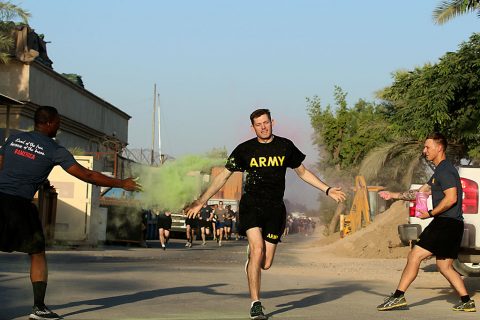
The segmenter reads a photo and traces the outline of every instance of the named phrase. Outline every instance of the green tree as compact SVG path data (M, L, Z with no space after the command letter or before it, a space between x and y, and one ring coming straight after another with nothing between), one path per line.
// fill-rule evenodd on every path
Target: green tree
M15 26L15 20L21 20L21 23L28 24L28 19L30 16L29 12L12 3L8 1L1 1L0 4L0 63L8 63L10 57L10 53L13 48L14 44L12 33Z
M480 162L480 38L480 34L473 34L468 42L462 43L458 51L446 53L437 64L429 64L408 72L404 71L395 73L392 85L380 92L378 96L384 100L391 127L396 137L401 137L411 140L422 142L426 135L433 131L443 132L449 139L451 146L449 156L455 161L465 158L475 162Z
M321 154L320 170L324 175L328 168L334 168L336 176L340 171L347 172L350 178L352 174L356 174L361 161L369 151L387 141L389 136L388 127L382 107L361 99L352 107L348 107L346 99L347 95L340 87L336 86L334 92L336 109L328 105L323 108L319 97L307 98L307 109L313 129L315 134L314 139L315 144L319 147Z
M460 15L466 14L472 12L476 12L480 16L480 0L450 0L448 1L443 1L437 6L433 12L433 18L435 23L441 25Z
M334 90L335 107L329 105L323 107L319 97L307 98L307 109L314 132L314 141L320 152L320 161L318 165L319 173L332 185L341 186L348 193L354 177L358 172L361 162L368 152L389 140L389 124L386 120L384 107L361 99L356 102L353 107L349 107L346 100L347 94L337 85ZM338 208L334 202L322 202L322 206L319 211L322 223L329 224ZM349 208L349 203L341 208Z

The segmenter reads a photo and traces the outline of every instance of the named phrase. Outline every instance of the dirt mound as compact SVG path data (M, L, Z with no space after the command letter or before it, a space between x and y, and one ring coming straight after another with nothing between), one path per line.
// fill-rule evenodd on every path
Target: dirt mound
M402 245L398 236L398 225L407 223L408 219L408 209L404 201L397 201L386 211L376 216L373 222L366 227L342 239L340 237L339 232L315 242L310 243L310 247L324 247L322 251L346 257L365 258L399 258L407 256L409 248Z

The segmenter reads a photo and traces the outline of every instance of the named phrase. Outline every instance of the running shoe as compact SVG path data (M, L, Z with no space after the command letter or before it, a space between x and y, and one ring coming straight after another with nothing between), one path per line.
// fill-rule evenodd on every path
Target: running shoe
M222 241L219 241L218 244L219 247L223 246L222 245Z
M396 297L395 298L393 294L392 295L386 298L383 303L377 306L377 310L379 311L383 311L399 309L406 309L407 307L407 303L405 298L403 295L400 297Z
M49 309L48 307L44 306L42 307L34 306L32 310L32 312L29 317L29 319L36 320L48 320L63 319L63 318Z
M471 299L467 302L461 302L453 307L452 309L455 311L474 312L476 312L475 301Z
M247 245L247 249L246 250L247 256L244 269L245 271L245 273L248 277L248 268L250 257L250 250L249 245Z
M250 319L257 320L263 320L268 319L268 316L265 315L263 311L264 309L264 307L262 306L260 301L255 301L257 302L254 302L250 310Z

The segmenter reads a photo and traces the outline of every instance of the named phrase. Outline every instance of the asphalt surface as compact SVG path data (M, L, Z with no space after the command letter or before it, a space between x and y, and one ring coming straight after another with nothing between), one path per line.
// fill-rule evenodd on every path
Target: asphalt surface
M244 271L246 241L228 241L221 247L211 240L204 248L198 241L192 249L184 248L184 240L172 240L166 252L160 249L157 242L151 242L152 248L117 246L106 246L99 248L55 248L47 252L50 272L46 303L50 308L68 319L200 319L248 319L250 301ZM262 301L271 319L412 319L478 319L477 313L457 313L450 310L457 298L446 282L431 265L425 265L416 284L408 294L409 310L388 312L378 312L375 307L383 301L384 296L394 290L404 263L404 259L374 261L365 259L334 259L320 255L317 262L305 263L300 259L306 252L302 247L310 237L295 235L287 238L279 247L272 269L262 274ZM29 259L27 255L18 253L0 253L0 298L1 308L0 319L28 319L33 300L29 277ZM465 281L472 292L480 291L480 282L476 279ZM381 276L387 269L391 271L392 276Z

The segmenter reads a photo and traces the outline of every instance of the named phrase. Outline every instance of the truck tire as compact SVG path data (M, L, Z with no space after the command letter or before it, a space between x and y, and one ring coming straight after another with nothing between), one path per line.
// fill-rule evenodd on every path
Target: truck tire
M454 260L453 265L454 269L459 273L464 276L473 277L480 277L480 264L476 263L462 263L458 259Z

